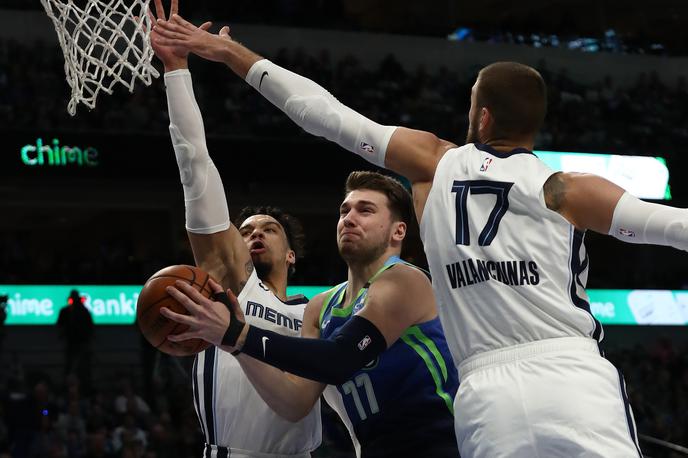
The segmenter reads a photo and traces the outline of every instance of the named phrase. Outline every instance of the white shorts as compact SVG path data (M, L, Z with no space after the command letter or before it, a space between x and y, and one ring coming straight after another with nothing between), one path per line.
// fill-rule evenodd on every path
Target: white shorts
M203 455L203 458L310 458L312 454L308 453L286 455L257 452L215 445L205 444Z
M544 340L480 354L465 360L459 366L460 385L455 400L455 426L460 452L463 457L508 458L636 457L641 456L632 411L628 402L624 383L620 373L611 363L601 356L596 342L588 338L571 337Z

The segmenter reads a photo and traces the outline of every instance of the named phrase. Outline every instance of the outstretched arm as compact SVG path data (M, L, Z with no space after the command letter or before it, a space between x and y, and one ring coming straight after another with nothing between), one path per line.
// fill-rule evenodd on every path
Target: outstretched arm
M246 355L293 374L323 383L337 385L345 382L357 371L376 358L402 335L408 327L435 318L436 312L434 298L429 280L420 272L408 266L399 265L385 272L371 285L365 307L327 339L289 337L253 326L246 325L236 299L225 306L221 303L203 297L198 291L182 282L178 282L166 290L190 312L190 316L176 313L161 307L161 313L169 319L190 326L186 332L167 337L175 342L193 338L200 338L219 346L226 351L239 350ZM317 315L321 307L313 307L308 317L316 335ZM229 306L234 312L235 318L230 318Z
M342 104L326 90L314 82L287 70L254 53L229 37L229 28L224 28L219 35L214 35L194 26L175 14L170 21L157 21L156 30L164 38L163 43L184 48L209 60L225 63L239 76L243 78L273 104L283 111L298 125L311 134L323 137L362 157L375 165L388 168L406 177L414 184L431 182L438 162L447 150L456 146L427 132L381 125L374 122Z
M240 292L253 267L248 250L239 232L230 222L225 192L218 172L208 153L202 116L194 95L191 76L188 70L188 49L162 44L160 35L154 29L151 33L151 43L156 54L165 67L165 81L170 121L169 127L184 191L187 231L197 265L217 279L227 288ZM156 15L160 19L166 18L162 0L155 0ZM177 13L178 0L171 0L170 15ZM198 30L206 30L211 24L206 22Z
M596 232L611 235L624 242L663 245L688 251L688 210L657 204L645 202L625 192L622 188L603 178L592 174L572 173L556 173L549 178L544 186L544 194L547 207L559 213L577 228L583 230L590 229Z

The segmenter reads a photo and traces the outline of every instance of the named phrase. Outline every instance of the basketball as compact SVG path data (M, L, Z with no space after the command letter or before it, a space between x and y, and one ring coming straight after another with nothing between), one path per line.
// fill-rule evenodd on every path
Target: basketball
M192 339L181 342L168 341L167 336L185 332L189 326L172 321L160 314L160 307L166 307L175 312L182 314L188 314L186 308L166 292L166 286L174 286L176 280L183 280L199 291L206 297L210 297L212 292L208 284L210 278L209 274L194 266L184 265L173 265L156 272L144 285L138 297L136 314L139 328L144 336L152 346L165 353L175 356L186 356L196 354L208 348L211 344L201 339Z

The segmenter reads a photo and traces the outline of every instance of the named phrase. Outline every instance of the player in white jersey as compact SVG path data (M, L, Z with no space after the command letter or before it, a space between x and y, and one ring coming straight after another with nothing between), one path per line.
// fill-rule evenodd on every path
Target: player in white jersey
M208 154L200 111L195 101L186 52L159 43L153 30L151 40L157 55L165 66L165 79L170 119L170 130L184 188L187 231L197 265L205 270L225 287L238 291L241 307L248 322L284 335L299 336L307 300L302 297L290 298L286 296L287 280L302 246L303 237L298 221L271 207L248 209L237 220L240 229L231 224L224 189L218 173ZM193 390L194 402L206 443L203 457L252 457L259 458L307 457L321 442L320 408L318 402L300 421L290 422L277 415L262 399L241 369L235 357L212 346L197 356L193 365ZM158 17L165 17L161 0L155 0ZM171 14L177 11L177 1L172 1Z
M599 324L590 313L585 291L587 259L583 246L584 231L590 229L632 243L660 244L688 250L688 214L685 210L643 202L603 178L587 174L553 172L530 153L546 112L546 86L536 69L506 61L482 68L472 90L467 145L461 148L428 132L378 124L347 108L316 83L271 63L231 39L226 28L214 36L177 17L156 25L166 43L187 49L209 60L223 62L305 130L328 139L374 163L407 177L412 183L415 204L445 331L458 366L461 384L455 401L456 431L462 457L637 456L641 454L622 378L611 364L600 355L597 344L603 335Z

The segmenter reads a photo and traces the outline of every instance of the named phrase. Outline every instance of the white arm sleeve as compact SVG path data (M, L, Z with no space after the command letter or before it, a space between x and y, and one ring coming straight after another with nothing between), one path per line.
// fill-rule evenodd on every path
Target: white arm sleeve
M230 224L227 202L222 182L218 172L208 153L202 117L194 96L190 71L183 69L164 74L170 121L169 129L179 169L184 192L186 215L186 227L189 232L203 234L210 234L228 229Z
M395 126L383 126L374 122L342 104L326 90L311 80L289 71L264 59L255 63L250 69L246 77L247 82L273 104L283 111L298 125L311 134L325 138L362 157L366 160L380 167L384 167L384 159L389 141L396 128Z
M671 246L678 249L688 251L688 210L657 204L645 202L625 192L618 202L615 208L609 234L620 240L631 243L638 243Z

